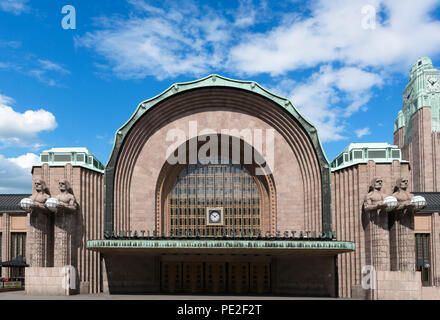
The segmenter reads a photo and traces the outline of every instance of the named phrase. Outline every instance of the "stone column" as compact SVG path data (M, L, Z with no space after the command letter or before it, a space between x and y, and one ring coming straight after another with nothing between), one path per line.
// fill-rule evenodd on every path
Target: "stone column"
M367 264L374 266L377 271L390 271L389 238L388 215L385 209L382 210L374 210L366 213L369 220L365 230L365 234L366 260Z
M2 217L2 231L1 229L2 234L1 253L2 251L1 261L9 261L11 258L11 241L10 224L11 218L9 214L7 213L3 213L1 219ZM4 277L9 278L11 273L10 272L10 268L6 267L2 267L1 277Z
M35 209L30 214L29 237L30 237L29 246L30 251L29 256L30 260L28 264L32 267L50 267L50 262L48 258L48 254L50 250L49 246L50 242L49 236L50 232L50 220L49 213L45 210L41 210Z
M414 210L408 209L406 210L399 210L394 213L394 220L390 232L390 246L392 247L391 268L392 271L416 271L415 243L414 224Z
M65 210L59 209L56 214L55 219L54 230L55 234L54 239L55 246L54 247L54 267L62 267L71 265L76 266L75 252L74 248L75 240L75 220L76 216L75 213L69 212Z

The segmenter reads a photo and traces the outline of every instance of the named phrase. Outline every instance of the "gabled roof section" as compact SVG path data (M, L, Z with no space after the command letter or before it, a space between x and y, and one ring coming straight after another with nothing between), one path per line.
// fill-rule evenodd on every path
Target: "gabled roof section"
M31 196L30 194L0 194L0 213L20 212L24 212L18 205L23 198L27 198Z
M158 95L150 99L144 101L139 104L136 110L127 122L116 132L113 148L109 159L106 166L108 166L112 158L117 155L119 149L122 145L124 139L130 130L139 119L151 108L160 102L176 94L199 88L210 87L226 87L240 89L258 94L271 100L290 113L303 127L306 131L318 153L318 157L329 167L329 162L325 154L319 137L317 128L297 111L293 103L288 99L275 94L266 89L254 81L246 81L230 79L216 74L212 74L208 76L197 80L187 82L174 84L166 90Z
M440 212L440 192L411 192L415 195L418 195L424 197L427 203L427 207L422 211L427 211Z

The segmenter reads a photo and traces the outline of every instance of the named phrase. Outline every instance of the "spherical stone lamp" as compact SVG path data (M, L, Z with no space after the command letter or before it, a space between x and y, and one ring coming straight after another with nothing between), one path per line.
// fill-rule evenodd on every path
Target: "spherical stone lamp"
M20 201L20 207L27 211L30 210L31 205L35 204L33 203L35 202L31 199L29 198L25 198Z
M415 205L415 210L417 211L421 210L426 207L427 203L424 197L420 196L414 196L411 200L411 204Z
M45 205L50 211L55 212L56 212L57 208L57 206L59 202L56 198L49 198L45 203Z
M387 205L386 211L389 212L397 208L398 204L398 202L396 198L392 196L389 196L385 198L383 202Z

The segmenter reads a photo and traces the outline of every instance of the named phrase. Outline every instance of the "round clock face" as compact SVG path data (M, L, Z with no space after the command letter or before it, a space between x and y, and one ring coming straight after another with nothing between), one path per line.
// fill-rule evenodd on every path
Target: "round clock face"
M426 86L427 84L427 90L432 92L440 90L440 79L436 76L429 76L427 79Z
M214 223L216 223L220 221L220 213L216 211L214 211L210 213L210 221Z

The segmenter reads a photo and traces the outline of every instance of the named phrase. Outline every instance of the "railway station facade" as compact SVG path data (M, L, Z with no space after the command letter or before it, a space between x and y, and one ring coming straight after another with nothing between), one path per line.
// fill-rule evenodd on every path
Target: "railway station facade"
M398 138L394 146L386 144L352 144L331 163L326 158L315 127L300 114L291 101L273 94L252 81L239 81L213 75L199 80L174 85L158 96L140 103L132 116L116 133L112 153L105 167L85 148L55 148L41 153L41 163L32 169L33 191L29 208L24 201L20 213L27 218L25 287L29 294L115 293L169 293L286 295L378 299L407 297L417 299L437 295L440 278L438 239L438 181L423 189L415 182L414 172L420 164L407 156L405 146ZM409 142L430 135L431 142L424 145L431 156L438 152L438 132L432 127L423 126L423 134L415 134L420 126L413 125ZM426 200L428 206L400 202L399 194L412 195L407 191L415 191ZM429 112L439 107L426 105L411 110L408 120ZM68 265L74 284L68 289L56 285L66 272ZM422 63L411 73L424 77L430 61L421 59ZM383 200L398 191L395 207L384 208ZM4 212L3 217L3 235L8 234L6 227L15 214ZM365 265L375 272L372 282L365 286ZM431 166L436 173L440 159L432 157ZM385 226L379 218L372 217L390 216ZM373 194L376 190L382 199L376 201ZM4 268L3 275L8 276L11 268ZM408 181L408 188L401 186L400 181Z

